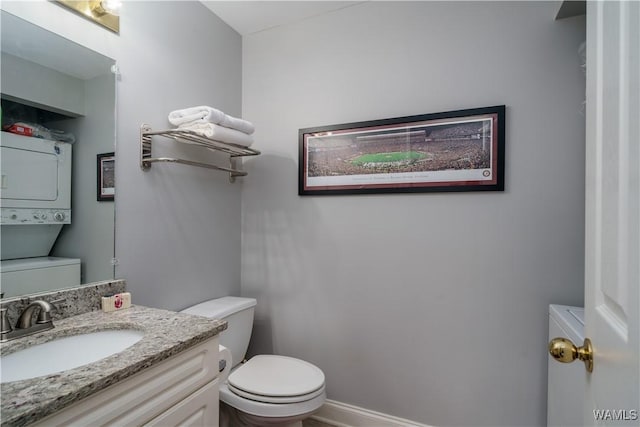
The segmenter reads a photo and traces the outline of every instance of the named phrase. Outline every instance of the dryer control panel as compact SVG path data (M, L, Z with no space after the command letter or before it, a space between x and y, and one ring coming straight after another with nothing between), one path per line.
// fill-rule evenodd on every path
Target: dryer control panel
M1 225L16 225L39 224L71 224L71 209L48 209L14 208L1 208Z

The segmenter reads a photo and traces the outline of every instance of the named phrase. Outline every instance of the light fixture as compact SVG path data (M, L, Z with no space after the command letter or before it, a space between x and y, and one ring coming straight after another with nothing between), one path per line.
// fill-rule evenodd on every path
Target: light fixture
M92 2L91 8L92 12L96 15L101 16L108 14L119 17L120 9L123 3L119 0L104 0Z
M83 17L101 25L116 33L119 33L119 15L122 4L122 0L84 0L80 1L66 0L58 0L54 2L69 9L70 9Z

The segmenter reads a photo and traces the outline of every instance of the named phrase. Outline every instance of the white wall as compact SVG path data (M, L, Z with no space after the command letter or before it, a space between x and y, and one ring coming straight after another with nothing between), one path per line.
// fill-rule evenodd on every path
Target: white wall
M525 2L368 2L347 9L250 35L243 38L243 115L256 123L257 146L264 154L247 162L248 175L242 197L242 294L259 298L252 352L272 352L305 358L325 370L329 398L433 425L544 425L546 421L547 306L551 303L583 304L584 118L580 111L585 85L576 50L584 38L584 18L553 22L557 3ZM297 192L298 128L487 106L506 103L506 192L298 197Z
M115 276L126 279L134 303L163 308L180 309L208 298L240 293L240 195L243 183L230 184L226 173L171 164L154 165L150 171L144 173L139 166L139 132L141 124L146 123L157 129L168 128L167 115L173 109L202 104L214 105L233 115L241 114L241 37L199 2L137 1L123 2L118 36L50 2L42 0L33 2L2 2L3 9L117 60L121 73L117 89L116 211L116 255L120 260ZM204 160L213 157L159 139L153 155L184 156L187 152Z

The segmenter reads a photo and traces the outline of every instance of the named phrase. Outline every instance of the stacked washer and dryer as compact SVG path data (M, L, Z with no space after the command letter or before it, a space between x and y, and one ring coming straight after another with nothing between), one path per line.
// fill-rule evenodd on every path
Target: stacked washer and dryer
M0 268L2 293L8 297L80 285L80 259L74 258L48 257L63 225L71 223L71 181L72 147L69 143L36 138L1 131L0 144L1 180L0 196L1 200L0 211L1 260Z

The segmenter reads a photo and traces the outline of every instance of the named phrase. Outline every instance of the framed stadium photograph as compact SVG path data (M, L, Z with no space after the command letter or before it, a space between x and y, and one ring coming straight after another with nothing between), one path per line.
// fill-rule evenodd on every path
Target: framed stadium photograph
M299 129L299 195L324 195L425 192L504 191L505 105L404 117Z

